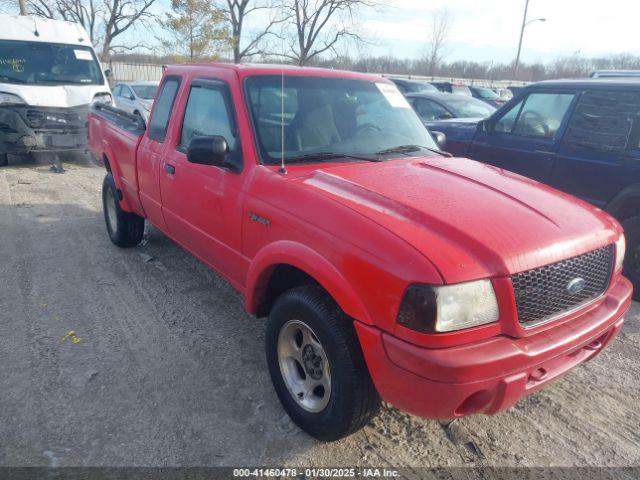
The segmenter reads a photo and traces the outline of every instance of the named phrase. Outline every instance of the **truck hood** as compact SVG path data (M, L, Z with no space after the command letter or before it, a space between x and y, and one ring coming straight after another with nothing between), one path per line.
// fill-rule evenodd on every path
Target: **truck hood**
M18 85L14 84L0 83L0 92L4 92L17 95L29 105L33 106L50 107L71 107L89 104L97 93L110 93L109 88L105 85L62 85L58 86L38 85Z
M461 158L425 157L387 161L379 164L357 163L324 168L300 179L306 186L320 190L324 194L367 217L401 238L425 256L439 271L446 284L496 276L507 276L581 254L613 242L619 235L620 227L612 218L593 206L522 176L481 163Z

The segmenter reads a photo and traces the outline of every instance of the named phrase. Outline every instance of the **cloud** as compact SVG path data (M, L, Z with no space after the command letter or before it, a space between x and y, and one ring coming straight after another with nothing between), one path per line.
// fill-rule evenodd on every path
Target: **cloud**
M507 57L515 55L524 9L524 0L428 0L389 0L381 11L366 13L361 26L377 40L377 50L384 52L401 48L404 56L417 55L423 48L429 36L429 24L432 13L446 7L454 17L449 39L452 59L467 58L473 53L475 60L506 60L493 57L498 52ZM530 0L528 19L544 17L547 21L532 23L526 27L523 45L523 60L546 59L579 51L583 54L593 56L620 52L640 53L640 45L637 32L637 23L640 16L640 0L607 0L606 5L600 0Z

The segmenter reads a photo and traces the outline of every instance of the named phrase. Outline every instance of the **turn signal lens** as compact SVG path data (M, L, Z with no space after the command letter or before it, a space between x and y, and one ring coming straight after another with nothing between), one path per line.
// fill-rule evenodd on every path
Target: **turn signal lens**
M623 233L616 242L615 245L616 252L615 253L616 257L615 264L615 271L617 272L622 270L625 255L626 247L625 237Z

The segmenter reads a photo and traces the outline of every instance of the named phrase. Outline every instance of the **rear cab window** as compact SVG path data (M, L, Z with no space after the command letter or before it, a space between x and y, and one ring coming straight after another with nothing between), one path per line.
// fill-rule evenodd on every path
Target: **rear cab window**
M175 76L171 76L166 78L161 87L160 93L155 103L153 113L149 126L149 137L156 142L162 143L166 136L170 116L180 85L180 77Z

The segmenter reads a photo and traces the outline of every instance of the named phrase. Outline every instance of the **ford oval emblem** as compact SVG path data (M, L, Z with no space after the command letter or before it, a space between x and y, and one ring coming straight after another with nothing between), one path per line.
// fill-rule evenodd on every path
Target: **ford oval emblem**
M576 295L582 291L586 286L586 281L582 278L578 277L573 279L568 283L566 287L566 291L571 295Z

